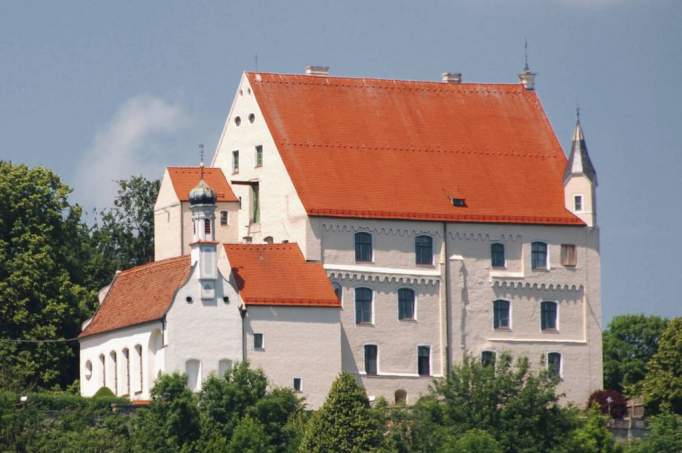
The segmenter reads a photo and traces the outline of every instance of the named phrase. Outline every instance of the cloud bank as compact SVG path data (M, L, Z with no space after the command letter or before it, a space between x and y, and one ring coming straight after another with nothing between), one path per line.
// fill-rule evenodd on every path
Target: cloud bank
M95 207L99 209L111 206L118 186L114 181L136 175L159 178L166 163L163 142L177 132L187 126L189 122L188 116L182 108L163 99L148 95L140 95L129 99L120 107L106 126L96 133L92 145L84 154L76 170L75 185L75 198L88 209Z

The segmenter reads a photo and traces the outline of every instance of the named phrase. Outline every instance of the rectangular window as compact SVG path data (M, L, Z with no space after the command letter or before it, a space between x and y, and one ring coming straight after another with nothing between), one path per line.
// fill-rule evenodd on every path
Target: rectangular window
M356 262L372 262L372 237L370 233L363 232L359 232L354 235L355 245L355 254Z
M418 346L418 374L421 376L430 376L430 346Z
M208 219L204 219L204 233L208 235L209 234L211 233L211 221ZM208 237L207 239L209 239Z
M293 388L295 392L301 392L302 390L302 380L300 377L297 377L293 378Z
M574 198L574 210L577 212L581 212L583 209L583 199L582 195L575 195Z
M496 300L494 303L494 329L506 329L510 328L510 318L509 314L510 310L510 302L505 300Z
M254 333L254 349L256 350L260 350L264 349L264 337L262 333Z
M378 347L375 345L364 345L364 351L365 373L368 375L377 375L377 365Z
M259 192L259 183L251 183L251 197L252 201L251 220L251 224L256 224L260 222L260 215Z
M541 330L555 330L557 326L557 302L546 301L541 303Z
M559 376L561 375L561 354L559 353L553 352L548 354L548 370L552 375Z
M415 244L416 262L417 265L433 265L433 239L429 236L417 236L415 240Z
M577 264L577 257L576 246L573 244L561 244L561 262L563 266L570 267L575 267Z
M356 315L356 324L367 323L372 323L372 291L367 288L356 288L355 293Z
M402 288L398 290L398 316L399 320L415 320L415 295L414 290L407 288Z
M228 224L228 211L221 211L220 214L220 224L224 226Z
M496 356L495 352L491 351L482 351L481 358L481 362L483 366L493 366L493 368L495 364Z
M255 166L260 168L263 164L263 149L262 145L257 145L255 148L255 154L256 152L255 159Z
M491 263L492 267L503 268L505 267L505 252L504 245L500 243L492 243L491 246Z
M239 171L239 151L235 149L232 153L232 169L233 173L238 173Z
M531 246L532 269L547 269L547 244L543 242L533 242Z

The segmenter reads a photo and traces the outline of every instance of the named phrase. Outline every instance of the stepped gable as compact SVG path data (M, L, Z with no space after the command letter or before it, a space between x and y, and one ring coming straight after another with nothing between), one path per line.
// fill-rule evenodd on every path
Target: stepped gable
M565 208L563 180L566 158L548 121L535 91L526 89L520 84L448 83L248 72L247 77L288 172L307 212L311 216L465 222L584 225L582 221Z
M286 244L225 244L224 247L239 289L240 296L246 305L261 305L340 308L340 303L336 296L324 269L320 263L307 262L297 244L289 243Z

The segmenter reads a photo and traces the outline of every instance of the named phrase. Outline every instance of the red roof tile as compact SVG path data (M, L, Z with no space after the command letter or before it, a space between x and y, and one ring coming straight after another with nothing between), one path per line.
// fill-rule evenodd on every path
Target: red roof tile
M171 304L175 292L188 278L190 270L190 256L183 256L155 262L130 269L117 274L108 293L91 321L79 337L84 337L121 328L161 319Z
M582 221L565 209L562 177L566 159L547 119L535 91L526 90L519 84L462 84L261 73L246 73L258 102L297 191L309 215L320 216L458 221L473 222L583 225ZM465 198L467 207L453 207L451 198Z
M240 296L247 305L310 306L339 308L340 304L324 269L320 263L307 263L297 244L225 244L224 247L231 265L233 274L238 281Z
M200 167L168 167L168 171L175 191L180 201L188 201L189 192L200 182ZM218 202L236 202L238 199L233 192L224 174L220 168L204 167L204 181L215 191Z

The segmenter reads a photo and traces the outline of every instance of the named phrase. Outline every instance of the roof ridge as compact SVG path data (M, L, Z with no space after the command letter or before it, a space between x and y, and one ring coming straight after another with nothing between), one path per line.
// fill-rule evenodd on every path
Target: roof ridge
M135 266L124 270L120 270L120 275L127 274L147 270L154 268L158 268L188 259L191 255L180 255L182 256L171 257L156 261L151 261L147 263Z

